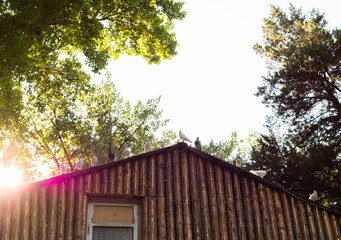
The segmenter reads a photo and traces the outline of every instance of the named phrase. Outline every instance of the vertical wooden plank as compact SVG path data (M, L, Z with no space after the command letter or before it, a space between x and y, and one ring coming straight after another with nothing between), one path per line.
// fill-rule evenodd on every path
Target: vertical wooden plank
M322 220L323 222L319 209L316 207L312 207L314 215L315 221L316 226L318 235L318 239L326 239L325 236L324 230L323 228L323 224Z
M273 200L272 192L269 187L265 186L265 190L267 202L269 214L270 220L270 224L272 236L272 239L279 239L279 236L277 224L275 206Z
M152 156L148 161L148 177L147 175L148 186L147 184L148 195L151 196L155 197L156 195L156 161L155 156Z
M290 213L289 201L288 200L286 193L282 192L281 195L282 205L284 217L288 239L293 240L297 239L301 239L301 236L297 236L297 238L295 238L294 230L292 221L292 217Z
M302 239L303 239L303 237L301 231L299 217L298 211L295 200L291 195L289 198L291 213L293 225L294 230L295 234L297 240Z
M22 227L21 225L20 218L21 220L22 202L22 197L21 193L17 193L15 197L14 198L14 202L12 211L13 215L12 213L11 233L11 239L17 240L21 239L21 235L20 235Z
M38 239L39 234L38 232L39 214L39 193L37 189L33 190L31 198L31 203L30 222L30 239Z
M0 193L0 229L4 229L2 227L3 218L3 214L5 211L4 206L3 208L4 197L3 193ZM1 238L1 230L0 232L0 240Z
M264 187L262 183L257 183L259 200L261 216L263 229L264 237L265 240L271 240L272 238L271 232L271 228L268 203L267 200L265 191Z
M201 220L200 209L199 188L199 184L197 170L197 160L193 154L190 154L189 159L189 166L190 186L190 194L192 211L193 227L193 238L197 240L201 240L202 238L202 231Z
M135 195L139 195L139 160L138 162L137 160L133 162L133 166L132 181L132 194Z
M100 178L101 182L100 187L101 188L100 192L103 194L108 194L109 190L109 176L108 171L107 169L103 169L101 172L101 176Z
M82 240L85 240L87 235L87 225L88 207L88 198L86 194L85 193L89 193L91 192L92 180L92 176L91 174L87 174L85 177L84 193L83 197L83 212L82 217L83 215L82 224ZM111 179L112 176L110 176L111 172L110 170L109 173L109 178ZM109 190L110 191L112 190L110 185Z
M46 186L42 186L40 189L39 198L39 240L46 240L47 238L47 188Z
M85 206L83 206L84 202L84 178L83 176L79 176L77 180L75 202L75 209L74 230L74 234L73 238L76 239L81 239L82 235L82 231L83 209ZM108 177L103 176L106 175L102 173L102 178L106 178L106 183L105 181L100 185L108 184Z
M115 194L116 192L116 180L115 182L116 176L116 168L114 167L110 169L109 170L109 194Z
M147 192L147 163L146 159L142 159L140 162L140 195L142 196L146 196Z
M11 237L11 226L12 208L12 200L10 196L7 196L7 198L4 202L4 208L3 217L2 226L0 234L1 240L9 240Z
M221 240L227 240L228 238L227 220L226 211L226 204L224 194L223 178L222 173L221 167L217 165L215 165L215 172L216 180L217 200L218 207L219 223L220 227L219 228L220 232Z
M57 236L56 237L57 221L57 213L58 193L58 185L59 184L55 183L53 185L48 188L48 239L53 240L55 240Z
M246 177L241 177L242 193L244 209L244 213L245 217L246 227L248 239L255 239L255 230L253 222L253 214L252 210L251 197L249 187L248 179L244 178Z
M318 239L317 230L315 223L314 217L311 205L307 203L305 203L307 218L310 235L310 238L313 239Z
M328 213L324 210L322 210L322 220L325 232L326 238L329 240L334 240L334 237L330 222Z
M178 240L182 240L183 238L183 213L181 193L181 180L180 175L179 150L175 149L173 153L173 165L174 185L174 194L175 214L175 229L176 239Z
M280 239L288 239L286 229L285 222L284 218L283 213L280 196L278 192L277 191L273 191L274 206L275 206L276 217L278 229Z
M101 183L101 175L100 171L96 171L98 172L93 173L92 180L92 193L99 194L101 189L100 187Z
M189 240L193 238L192 227L192 220L191 222L192 217L190 203L189 182L188 158L186 152L182 150L180 153L180 167L181 171L182 193L182 197L183 203L182 201L183 209L183 221L184 219L183 225L184 235L184 239L189 239Z
M212 229L212 233L213 239L220 239L219 224L219 220L217 204L216 195L215 183L214 172L211 162L206 162L206 168L207 184L208 194L210 206L211 219Z
M263 237L263 233L261 216L259 202L258 196L257 185L254 180L250 180L250 184L251 200L253 213L255 228L256 239L264 239Z
M23 205L23 209L22 224L23 228L22 233L22 240L29 240L29 236L30 218L30 198L31 198L29 190L24 192ZM0 237L1 239L1 235L0 233ZM1 208L0 210L1 212Z
M163 239L163 240L167 239L166 221L165 198L166 197L157 197L157 235L157 239Z
M206 240L211 239L209 240L213 239L212 234L211 224L210 217L210 210L208 197L206 180L205 169L202 159L198 158L198 175L200 191L201 207L201 215L203 231L203 236L202 238Z
M66 207L66 203L67 189L66 191L67 186L65 182L61 182L58 187L59 187L58 201L57 228L57 236L58 240L60 239L64 239L65 235L65 223Z
M309 232L308 220L307 220L305 212L305 207L303 202L299 200L297 200L298 213L300 226L302 231L302 238L305 239L310 239Z
M334 239L338 239L337 240L341 239L341 233L339 225L336 217L334 216L336 215L330 214L330 218L331 226L333 231L334 237Z
M227 219L229 234L229 239L236 240L238 239L238 230L235 210L235 206L233 190L233 184L230 171L226 169L224 169L224 175L225 193L227 212Z
M66 230L65 239L68 240L72 240L73 238L73 232L74 228L73 223L74 217L75 197L75 180L74 178L70 178L68 182L67 191L67 196L66 215ZM94 189L97 193L97 189L99 192L99 189L94 188Z
M116 169L116 194L123 194L124 182L124 167L121 163L121 165L118 165Z
M124 194L130 195L131 193L131 189L132 183L131 185L132 179L132 175L131 162L127 162L124 167Z
M237 218L238 230L238 235L239 239L247 239L246 226L245 228L244 217L243 207L241 191L240 182L239 178L237 174L233 173L233 182L235 195L235 201Z
M166 155L165 168L165 178L166 182L165 186L166 202L166 216L167 222L166 220L167 230L167 239L170 240L175 240L175 236L174 215L174 211L173 188L173 177L172 162L172 158L171 153L167 153Z
M157 227L158 231L158 239L161 240L165 240L167 236L166 227L166 220L165 199L165 186L164 188L165 176L164 155L160 154L157 159L157 168L156 166L157 172L157 197L158 195L157 202L157 209L158 217L157 215L158 221L157 220L158 225Z
M146 196L142 198L141 205L141 221L142 219L141 228L141 236L142 240L149 240L148 237L148 200Z
M157 208L156 199L157 198L148 196L148 221L147 219L148 225L148 240L156 240L158 235L157 234Z

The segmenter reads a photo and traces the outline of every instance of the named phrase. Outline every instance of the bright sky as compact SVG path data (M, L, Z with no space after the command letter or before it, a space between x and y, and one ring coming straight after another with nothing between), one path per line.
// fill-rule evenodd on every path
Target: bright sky
M198 136L204 144L211 139L215 141L229 139L232 132L236 131L239 136L244 138L251 129L260 132L264 131L265 115L271 111L261 103L261 99L254 96L258 86L262 84L262 76L267 73L264 59L256 55L252 47L257 42L262 43L262 31L263 19L269 16L271 4L278 6L287 11L289 6L289 1L271 1L257 0L237 1L215 0L208 1L200 0L185 0L184 6L187 16L183 21L177 22L174 29L179 44L178 55L169 61L164 61L159 65L149 65L140 57L132 57L122 56L117 60L112 60L107 68L112 74L112 79L124 98L134 103L138 100L145 100L162 95L160 109L164 110L163 116L170 119L167 129L172 129L177 132L180 130L193 140ZM307 12L315 8L323 12L331 27L341 27L341 16L339 12L341 8L341 0L294 0L290 2L295 6L303 8L303 12Z

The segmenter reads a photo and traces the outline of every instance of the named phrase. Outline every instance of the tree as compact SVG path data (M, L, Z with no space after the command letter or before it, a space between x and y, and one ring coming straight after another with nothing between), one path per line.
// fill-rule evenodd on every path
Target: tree
M315 10L311 11L310 15L304 15L301 10L295 8L291 4L288 15L277 7L272 6L269 18L265 19L263 28L264 38L263 46L257 43L254 47L257 53L266 57L269 71L268 75L263 78L263 85L258 88L257 96L262 97L264 103L271 107L275 114L272 122L268 124L269 134L260 137L252 152L253 167L264 168L269 170L268 178L307 196L315 189L319 191L319 202L331 207L341 210L341 198L339 193L341 188L341 172L339 171L341 162L341 61L341 29L330 30L327 26L327 22L322 14ZM274 126L281 127L280 131L276 131Z
M111 81L110 76L99 85L90 84L88 77L85 73L82 86L72 81L64 81L57 71L50 81L38 86L27 85L25 89L27 93L23 99L24 110L22 114L23 120L20 124L20 133L9 133L4 136L0 150L4 152L3 158L7 161L15 161L15 165L26 169L27 180L33 180L40 176L39 168L42 164L51 172L43 177L48 177L58 174L62 163L67 164L70 173L75 170L75 164L81 157L84 162L84 167L89 167L91 159L94 155L98 158L100 164L114 160L113 155L116 161L123 158L123 150L126 145L133 155L142 153L148 138L156 142L155 132L166 125L169 120L162 120L162 111L158 110L159 98L148 100L145 104L140 101L133 107L129 102L125 102ZM163 137L169 143L175 141L175 134L171 131L166 131ZM74 66L73 71L79 71L78 75L82 75L82 70ZM157 148L155 143L153 149Z
M318 202L324 205L332 208L341 212L341 207L340 203L341 199L340 195L341 183L340 162L339 158L340 146L333 144L324 144L318 143L309 145L305 151L300 148L296 147L294 143L286 136L279 136L272 133L268 135L262 133L257 142L253 147L251 154L251 163L247 165L246 169L266 169L268 174L264 177L292 190L302 196L308 197L314 190L317 190L319 199Z
M239 158L245 163L249 161L250 159L250 149L249 149L252 145L256 141L258 137L256 132L251 131L249 134L248 138L246 140L240 139L238 139L238 136L236 132L232 132L231 136L229 140L224 140L217 142L212 141L214 140L210 140L208 144L203 144L202 148L202 152L203 151L209 154L219 157L220 152L224 150L226 161L232 163L230 164L235 164L235 159Z
M341 29L327 30L327 22L322 14L317 11L313 10L308 19L301 11L291 6L289 17L280 9L272 6L270 17L264 20L264 46L256 44L254 48L258 54L267 58L269 73L263 80L263 86L259 87L257 95L263 98L263 102L274 109L277 116L284 122L288 124L290 132L298 136L297 143L303 143L311 138L319 138L326 143L332 139L340 142L341 131L339 131L341 124L341 33Z
M120 1L103 0L97 1L73 1L67 0L55 1L43 0L39 1L29 0L24 3L19 0L6 0L0 2L0 53L1 57L0 70L0 128L6 127L7 129L15 127L17 123L21 121L21 112L23 108L23 85L44 83L50 81L48 76L58 71L66 78L72 77L80 84L83 79L70 75L69 68L59 68L63 63L63 58L67 57L70 65L79 64L78 57L84 54L86 64L96 73L105 68L111 55L116 58L123 53L131 55L140 55L150 63L159 63L161 59L169 59L176 54L176 45L175 34L171 32L174 20L181 20L185 17L185 13L182 9L183 3L171 0L155 1L138 1L134 0Z

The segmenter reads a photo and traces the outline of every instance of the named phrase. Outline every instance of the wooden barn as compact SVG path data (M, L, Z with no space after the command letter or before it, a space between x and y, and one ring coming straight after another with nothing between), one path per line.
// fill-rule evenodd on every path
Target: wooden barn
M170 239L168 240L193 239L213 240L222 239L323 239L334 240L341 239L340 227L341 223L341 215L334 212L271 182L258 177L217 158L188 146L183 143L136 156L29 184L0 194L0 240L15 239L19 240L34 239L44 240L65 239L80 239L101 240L105 239L136 240Z

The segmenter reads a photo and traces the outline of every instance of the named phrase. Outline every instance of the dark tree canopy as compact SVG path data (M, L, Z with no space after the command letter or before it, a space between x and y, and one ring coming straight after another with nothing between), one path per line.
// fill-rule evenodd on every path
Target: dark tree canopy
M263 33L264 44L256 44L254 47L257 53L266 58L269 70L268 75L263 78L263 85L258 88L257 96L262 97L264 103L271 107L275 114L273 121L268 123L269 135L262 135L255 146L252 154L253 166L269 169L269 178L306 196L315 189L319 192L319 202L331 207L341 210L341 171L341 79L341 29L329 29L324 16L314 9L307 15L303 14L301 10L291 6L288 14L277 7L272 6L270 16L264 20ZM276 127L280 127L279 131L275 131Z
M24 83L44 84L52 79L49 75L57 73L65 79L70 79L81 84L82 80L73 70L74 65L79 63L77 54L83 54L87 65L96 73L105 68L111 55L116 58L123 53L131 55L140 55L150 63L159 63L161 59L169 59L175 55L177 43L175 39L175 34L171 32L174 20L182 20L186 13L182 11L183 3L171 0L153 1L126 0L122 1L100 0L81 1L61 0L57 1L43 0L2 0L0 6L0 127L11 126L18 121L22 107L22 88ZM68 58L68 61L62 61L61 58Z
M341 115L341 29L329 30L324 16L317 11L312 11L309 18L300 11L291 6L288 16L280 8L272 7L271 14L266 20L263 28L264 34L264 41L263 46L258 44L254 46L258 53L266 58L268 62L269 74L265 77L263 86L259 87L257 95L263 98L263 102L272 107L280 118L289 125L292 132L300 136L299 140L303 142L311 137L319 137L323 141L328 141L335 138L340 139Z
M100 163L108 161L114 153L116 159L122 158L123 144L127 144L133 154L141 153L147 137L156 141L155 131L166 124L168 120L161 120L161 111L157 108L160 98L151 99L145 103L139 102L134 106L123 100L110 80L96 85L92 84L90 77L83 66L82 61L96 74L105 68L110 58L117 58L122 54L142 56L149 63L159 64L162 59L169 59L176 55L177 42L173 30L174 21L184 19L183 3L170 0L155 1L143 0L126 0L122 1L102 0L76 1L68 0L2 0L0 6L0 162L24 168L26 173L39 161L43 164L51 164L56 172L62 163L67 164L72 172L78 159L83 158L85 166L89 166L89 159L96 154ZM175 138L173 131L164 133L167 143Z

